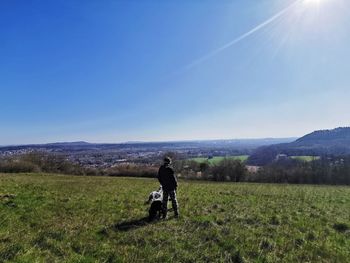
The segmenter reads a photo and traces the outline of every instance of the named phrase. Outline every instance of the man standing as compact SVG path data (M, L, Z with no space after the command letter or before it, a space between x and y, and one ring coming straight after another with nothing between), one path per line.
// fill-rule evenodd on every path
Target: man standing
M167 213L167 205L169 197L169 195L172 202L172 206L174 210L175 216L177 219L179 215L178 210L178 205L176 197L177 184L177 180L174 171L170 165L171 165L171 160L169 157L165 157L164 160L164 164L159 168L158 175L158 179L163 189L163 217L165 220Z

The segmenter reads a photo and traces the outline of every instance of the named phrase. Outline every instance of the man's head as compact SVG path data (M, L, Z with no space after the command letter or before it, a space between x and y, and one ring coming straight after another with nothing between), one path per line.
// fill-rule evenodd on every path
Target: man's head
M171 163L171 158L169 157L165 157L164 160L163 159L165 165L170 165Z

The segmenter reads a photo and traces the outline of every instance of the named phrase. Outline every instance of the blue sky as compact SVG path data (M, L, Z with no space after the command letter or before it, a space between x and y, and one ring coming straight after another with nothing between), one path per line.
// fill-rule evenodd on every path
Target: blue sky
M349 126L350 76L350 2L346 0L303 0L296 3L284 14L237 43L204 60L202 58L261 24L295 2L288 0L222 0L162 1L158 0L110 1L27 1L2 0L0 6L0 145L84 140L94 142L117 142L135 140L155 141L193 139L279 137L299 136L317 129Z

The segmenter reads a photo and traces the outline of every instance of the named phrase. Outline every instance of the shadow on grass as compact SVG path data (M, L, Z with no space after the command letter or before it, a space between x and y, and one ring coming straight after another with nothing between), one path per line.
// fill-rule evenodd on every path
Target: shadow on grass
M155 224L163 220L159 217L156 218L152 220L150 220L148 216L137 219L126 221L112 225L109 227L104 228L98 232L101 234L107 234L108 229L112 229L115 231L128 231L142 227L147 226L145 225ZM167 210L172 213L173 209L172 209ZM172 218L173 217L168 217L168 219Z
M152 220L150 220L148 216L144 217L139 219L127 221L119 223L113 225L112 228L117 231L127 231L131 230L145 226L149 224L153 224L157 223L161 221L162 220L158 217ZM171 209L168 209L168 212L172 212L174 211L172 207Z
M153 224L159 222L159 220L154 220L150 221L148 217L143 217L143 218L127 221L115 224L114 226L113 224L113 229L117 231L127 231L142 227L143 227L149 224Z

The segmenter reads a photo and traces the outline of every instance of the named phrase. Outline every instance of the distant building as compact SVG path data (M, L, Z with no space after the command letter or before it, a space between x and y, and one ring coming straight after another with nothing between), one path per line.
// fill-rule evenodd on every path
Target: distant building
M253 173L257 173L259 171L260 167L258 166L253 166L247 165L246 167L248 171L248 172Z
M280 154L276 155L276 156L275 160L278 161L283 160L287 160L288 158L289 157L285 154Z

